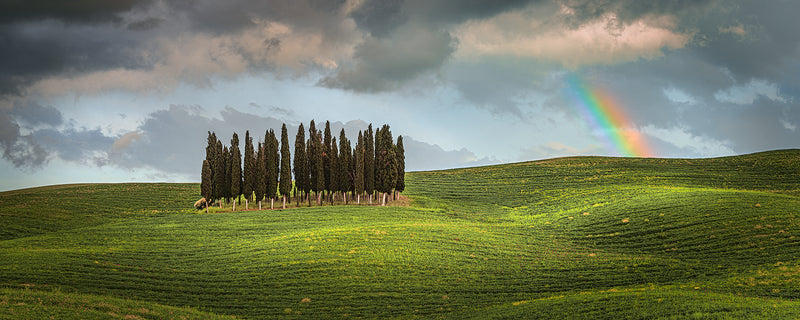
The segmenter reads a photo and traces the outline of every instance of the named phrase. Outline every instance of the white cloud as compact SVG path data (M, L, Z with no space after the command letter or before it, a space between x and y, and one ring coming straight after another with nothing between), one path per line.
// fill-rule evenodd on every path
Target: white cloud
M693 96L682 90L674 87L670 87L662 90L663 94L671 101L675 103L686 105L697 105L697 99Z
M769 81L758 79L753 79L748 83L741 86L732 86L725 90L720 90L714 93L714 96L717 101L731 103L741 105L752 105L759 96L762 96L776 102L788 102L785 98L780 95L777 84L768 82Z
M699 136L691 133L687 127L681 126L676 126L669 128L663 128L652 125L647 125L641 129L642 132L652 137L656 138L681 149L688 150L705 157L726 156L736 154L732 148L732 142L725 140L720 140L704 135Z
M784 119L780 119L780 122L784 128L790 131L795 132L797 128L797 125L790 122Z
M678 49L683 47L693 38L693 34L673 31L677 25L675 17L649 15L631 22L620 22L612 12L573 28L561 19L574 14L569 10L563 10L552 17L541 17L541 13L535 13L530 9L504 13L487 20L469 21L455 28L454 33L459 40L460 47L457 56L463 58L474 58L486 55L501 55L532 58L555 62L571 68L575 68L583 65L610 64L653 58L663 55L662 48Z

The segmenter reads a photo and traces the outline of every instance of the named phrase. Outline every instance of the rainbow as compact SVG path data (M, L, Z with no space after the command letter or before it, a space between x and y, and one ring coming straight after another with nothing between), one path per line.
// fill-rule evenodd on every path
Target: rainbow
M579 112L592 128L594 132L600 136L607 148L618 156L633 157L652 157L652 152L646 140L638 130L634 129L626 114L610 93L598 87L590 88L576 76L572 75L567 77L567 95L574 103Z

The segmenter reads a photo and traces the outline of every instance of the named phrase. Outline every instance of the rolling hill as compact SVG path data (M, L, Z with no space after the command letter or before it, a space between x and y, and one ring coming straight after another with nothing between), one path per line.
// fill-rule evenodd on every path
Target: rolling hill
M408 206L343 206L200 214L190 208L200 193L197 184L111 184L55 186L0 193L0 318L94 317L99 318L208 318L213 316L244 318L519 318L800 318L800 159L800 150L780 150L741 156L706 159L662 159L575 157L473 168L406 173Z

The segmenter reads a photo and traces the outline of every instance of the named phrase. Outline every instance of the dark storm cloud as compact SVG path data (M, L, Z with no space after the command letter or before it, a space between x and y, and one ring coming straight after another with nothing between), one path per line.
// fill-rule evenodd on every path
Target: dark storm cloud
M10 113L13 116L23 123L31 126L42 125L57 126L63 124L63 116L59 110L52 106L43 106L35 102L27 102L25 103L21 103L15 104Z
M373 37L384 37L390 35L393 30L408 22L425 24L431 26L439 26L458 23L471 19L479 19L493 16L504 11L520 8L528 4L542 1L521 0L486 1L482 0L440 0L436 1L424 0L367 0L351 15L361 28L368 31Z
M745 82L752 78L765 78L769 79L784 78L787 72L796 84L797 77L796 68L800 59L800 35L797 31L800 26L796 13L800 11L800 1L772 1L767 5L762 1L729 1L724 4L730 8L701 25L704 33L708 35L703 44L692 49L702 59L726 68L741 82ZM739 34L725 30L734 27L740 27L743 33Z
M115 139L105 135L98 129L70 128L62 131L53 129L47 129L36 131L35 136L48 151L63 160L76 163L101 166L107 164L107 153L110 149Z
M159 27L166 20L158 18L151 17L132 22L127 25L127 29L134 31L145 31L154 29Z
M341 67L336 75L322 79L319 84L326 87L343 89L359 92L377 92L395 90L403 84L427 73L439 70L451 57L458 47L458 41L446 30L453 25L467 20L490 17L504 11L524 6L532 1L366 1L351 15L360 27L372 35L354 49L354 65Z
M140 68L149 64L141 58L139 45L141 40L128 34L120 33L114 28L105 28L86 26L67 27L63 22L50 20L37 23L23 23L11 25L0 25L0 42L4 43L4 47L0 54L0 94L20 94L26 86L45 77L88 72L120 67L127 68Z
M17 168L30 170L41 168L47 161L48 153L38 142L34 136L30 134L25 135L21 134L19 125L8 113L0 111L0 149L2 149L2 157Z
M451 37L449 33L441 31L433 31L409 26L397 31L389 38L371 38L356 47L354 55L357 64L351 68L341 68L335 77L329 77L320 81L320 85L332 88L338 88L362 92L379 92L397 88L400 84L412 80L428 71L436 70L446 62L455 50L456 40Z
M705 15L714 10L716 10L715 5L719 4L722 0L671 0L651 1L629 0L565 0L560 2L572 10L574 14L569 20L573 25L578 25L588 21L600 18L608 14L613 14L619 23L631 22L648 15L672 15L682 19L688 19L693 20L698 15Z
M0 95L27 95L26 89L38 81L52 77L73 77L115 69L151 71L157 66L176 62L174 57L166 56L175 49L164 46L177 38L190 39L194 36L206 34L214 36L235 36L260 21L280 22L289 27L292 32L323 35L321 50L351 45L352 33L340 12L345 1L326 1L322 0L296 1L292 0L252 1L175 0L171 1L7 1L0 4L0 40L4 48L0 53ZM247 50L236 46L243 43L230 41L225 49L238 56L252 68L263 67L263 58L250 56ZM280 39L264 39L264 48L276 50L281 46Z
M68 22L87 23L114 21L120 21L119 14L129 10L137 5L152 2L148 0L81 0L73 1L51 0L8 0L0 2L0 24L29 20L55 19Z

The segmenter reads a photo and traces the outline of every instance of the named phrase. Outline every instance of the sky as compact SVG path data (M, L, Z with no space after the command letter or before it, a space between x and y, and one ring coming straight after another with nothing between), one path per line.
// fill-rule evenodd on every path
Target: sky
M227 146L234 131L242 138L248 129L258 142L267 130L287 123L292 141L300 123L330 121L335 135L343 128L351 141L371 122L375 128L388 123L394 136L404 136L407 171L429 170L582 155L687 158L725 156L800 147L800 29L799 1L669 0L515 0L493 1L461 0L225 0L151 0L15 1L0 1L0 191L52 184L95 182L198 182L208 131L214 131Z

